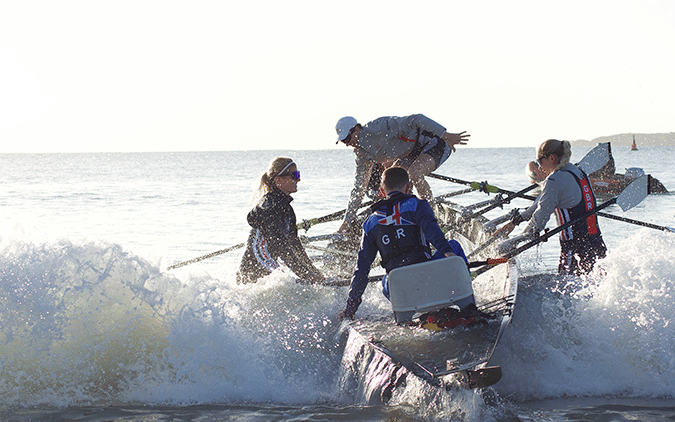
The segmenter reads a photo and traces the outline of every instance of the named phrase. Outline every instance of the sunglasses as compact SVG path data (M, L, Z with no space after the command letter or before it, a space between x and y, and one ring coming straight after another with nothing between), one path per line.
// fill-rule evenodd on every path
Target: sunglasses
M299 180L300 178L300 172L296 170L296 171L287 174L279 175L278 177L290 176L291 178L295 180Z
M352 127L354 128L351 128L347 136L341 142L345 143L343 144L347 144L349 143L352 136L354 132L356 127Z

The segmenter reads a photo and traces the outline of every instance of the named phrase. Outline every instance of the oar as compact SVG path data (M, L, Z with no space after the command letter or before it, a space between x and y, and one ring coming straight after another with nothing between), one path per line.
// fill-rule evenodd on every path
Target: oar
M440 201L447 198L457 196L462 194L469 193L474 191L476 190L472 188L468 188L462 190L448 193L439 195L434 198L434 201Z
M468 265L469 268L473 268L483 266L482 268L486 268L484 266L490 267L496 265L507 262L508 258L499 257L501 258L491 258L486 260L469 262ZM370 276L368 279L369 282L381 281L384 275L378 275L374 276Z
M344 209L321 217L309 219L305 219L301 222L297 224L297 229L303 229L306 231L312 226L317 224L326 222L335 221L343 217L346 212L346 209ZM369 206L375 203L375 200L371 200L363 203L360 205L359 209L365 207Z
M489 185L486 181L484 182L466 181L459 179L434 173L430 173L428 176L436 179L448 181L469 186L474 190L486 193L503 193L502 190L495 186Z
M344 209L321 217L309 219L305 219L301 222L297 224L298 230L303 229L306 231L312 226L318 224L337 220L343 217L347 209ZM476 189L470 188L472 189L467 189L440 195L433 199L437 200L442 200L442 199L467 193L474 191ZM378 200L372 200L362 203L359 209L370 206Z
M616 203L624 212L638 204L648 195L648 176L642 176L634 181L623 190L621 194L605 202L575 219L556 228L545 232L534 239L515 249L505 254L503 258L511 258L528 249L544 241L567 228L607 207ZM475 271L477 276L488 270L490 267L482 267Z
M662 226L650 223L619 216L600 212L597 214L603 217L612 219L633 224L654 229L661 230L669 232L675 232L675 228L671 227Z
M314 245L308 245L307 244L306 249L310 249L325 252L327 253L341 255L346 256L352 258L356 257L356 253L352 252L344 251L333 248Z
M516 213L518 213L518 209L514 208L508 213L504 215L491 220L484 224L484 230L489 233L496 231L497 226L507 221L512 220Z
M601 143L584 156L577 166L587 174L590 174L601 169L609 160L609 148L607 143ZM500 207L505 203L509 203L510 200L524 195L538 186L537 184L531 184L531 185L517 192L507 193L507 198L502 198L499 195L495 198L494 203L486 207L467 216L462 217L469 220L485 213L495 208ZM501 190L500 194L506 194L506 191Z
M508 213L502 216L489 221L483 225L483 230L487 233L491 233L495 231L497 226L513 218L514 214L518 212L518 209L514 208ZM482 244L478 246L466 256L469 259L478 254L499 239L503 238L504 234L499 236L492 236L486 241Z
M178 268L194 263L217 256L223 254L227 253L245 246L247 242L244 242L239 244L217 251L183 262L169 266L167 270ZM325 235L320 235L308 238L303 236L301 240L303 243L308 242L324 240L333 239L337 236L343 236L338 234L329 234Z
M469 262L468 266L469 268L473 268L487 265L488 266L492 266L507 262L508 258L501 257L499 258L490 258L486 260Z
M337 233L328 233L330 234L318 235L309 237L302 235L299 236L300 241L304 244L311 242L327 240L333 241L333 242L345 240L345 236L341 234Z
M467 258L470 258L476 255L498 240L502 238L502 236L492 236L485 242L472 251L471 253L467 255Z
M244 242L239 244L217 251L208 254L186 261L176 264L167 267L167 270L171 270L177 268L178 268L216 256L227 253L245 246L247 242Z
M462 218L466 220L470 220L487 212L498 207L502 207L503 204L508 203L513 199L520 196L525 194L539 186L535 184L533 184L517 192L510 194L505 198L501 197L501 192L492 202L492 204L480 210L467 215L463 215Z
M462 210L463 214L470 215L470 212L476 209L481 208L492 205L501 201L502 201L502 199L501 194L498 194L498 196L492 199L484 201L474 204L462 207Z
M598 212L597 215L603 217L632 224L650 228L664 231L669 232L675 232L675 228L664 226L654 224L624 217L618 216L611 214L603 212ZM533 201L537 199L536 197L528 195L521 195L520 198L524 199L533 200ZM500 217L496 219L491 221L490 223L501 224L501 222L496 222L503 217ZM647 177L652 178L648 174Z

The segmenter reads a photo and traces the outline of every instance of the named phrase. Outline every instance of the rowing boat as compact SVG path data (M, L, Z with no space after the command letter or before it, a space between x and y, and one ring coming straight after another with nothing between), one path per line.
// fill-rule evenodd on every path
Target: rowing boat
M348 328L348 340L342 363L353 382L359 384L361 389L386 401L394 389L404 384L408 376L413 376L435 386L451 387L480 388L496 383L501 376L501 368L489 365L494 352L512 317L516 299L519 274L515 259L510 259L506 265L497 266L473 280L473 291L478 308L483 314L468 323L463 323L442 329L428 323L428 317L436 312L425 308L416 312L411 323L397 325L391 314L369 317L351 322ZM493 250L479 246L489 242L493 228L485 217L478 215L466 220L467 211L458 205L450 202L440 202L435 210L441 227L447 230L447 236L460 242L470 259L484 259Z
M607 142L609 155L609 160L602 168L594 172L588 174L594 192L599 198L604 199L618 195L632 182L645 174L643 168L635 167L627 168L625 173L617 173L613 156L611 150L611 144ZM649 180L649 194L659 194L668 193L666 187L657 179L650 175Z

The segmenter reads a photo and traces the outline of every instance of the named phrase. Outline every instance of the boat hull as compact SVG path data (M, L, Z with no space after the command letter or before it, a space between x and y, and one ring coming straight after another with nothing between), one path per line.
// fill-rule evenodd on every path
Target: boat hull
M436 331L419 325L396 325L391 315L360 319L350 324L350 337L359 337L377 352L389 358L391 364L401 366L411 373L435 385L447 384L451 380L464 380L463 385L468 388L486 385L480 383L471 385L468 374L480 374L487 383L496 382L501 375L497 376L495 371L481 373L475 372L487 367L494 352L512 317L517 294L518 271L515 259L511 259L508 263L496 267L476 278L473 282L474 294L478 308L489 314L491 318L480 318L474 322ZM454 204L441 204L436 211L439 222L448 232L447 236L460 242L467 253L475 250L490 238L489 222L482 216L466 221L461 207ZM492 252L487 247L474 258L481 258Z

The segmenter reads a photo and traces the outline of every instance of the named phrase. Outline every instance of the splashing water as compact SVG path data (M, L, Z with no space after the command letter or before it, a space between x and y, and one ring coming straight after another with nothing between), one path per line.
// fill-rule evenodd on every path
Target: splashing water
M602 261L595 273L586 278L564 277L548 274L527 277L522 281L513 323L496 354L496 363L503 363L504 377L496 387L498 391L528 399L537 399L565 396L591 396L614 395L634 397L659 397L671 395L674 390L675 364L672 320L675 313L674 293L675 252L673 235L642 230L628 238Z

